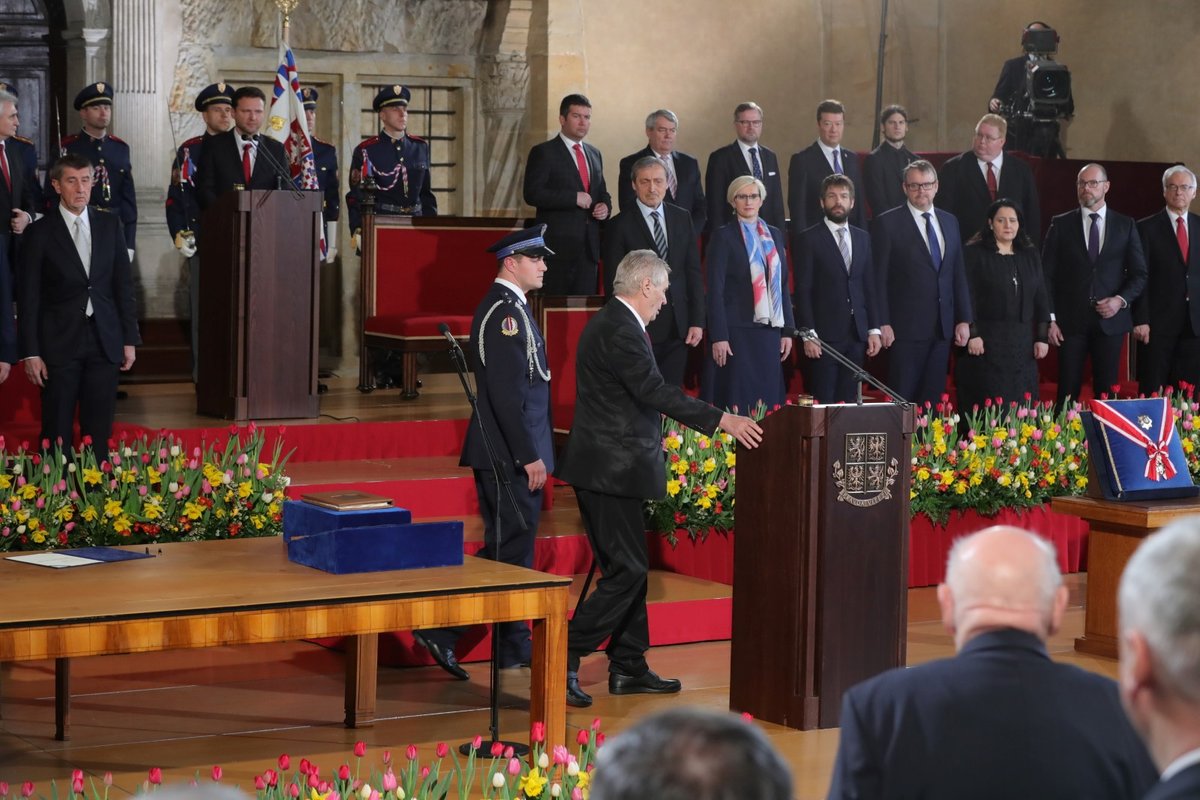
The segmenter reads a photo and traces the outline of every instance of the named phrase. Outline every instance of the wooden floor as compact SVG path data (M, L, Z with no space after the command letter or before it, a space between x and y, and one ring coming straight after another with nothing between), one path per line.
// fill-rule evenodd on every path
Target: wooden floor
M455 682L436 667L380 669L379 712L384 719L372 728L353 730L342 728L342 655L304 642L75 660L74 664L73 739L65 743L53 741L53 663L0 666L4 687L0 710L0 779L13 784L26 779L38 781L38 793L49 796L49 779L68 780L73 767L98 777L112 770L115 794L136 792L151 765L162 767L168 780L186 781L220 763L229 782L251 787L253 775L273 766L280 752L311 759L327 772L349 761L354 742L362 738L375 753L365 762L377 767L379 749L402 751L409 742L421 746L423 758L431 756L434 742L463 742L487 730L487 670L485 664L470 664L471 682ZM723 710L728 705L729 642L715 642L655 648L648 657L659 674L681 678L685 689L679 697L609 696L606 689L606 663L602 655L584 660L580 681L597 699L593 709L568 711L568 726L583 727L599 716L610 736L655 710L686 703ZM361 396L351 378L334 378L321 401L322 421L460 418L468 413L457 379L451 375L427 375L421 400L405 403L394 389ZM793 767L798 798L824 797L838 740L837 730L798 732L765 723L764 728ZM130 385L130 397L118 403L118 418L154 427L197 427L222 423L195 415L191 385ZM952 642L941 626L933 589L913 589L909 597L908 653L910 665L953 654ZM1072 604L1063 630L1050 643L1054 657L1112 677L1116 662L1073 653L1072 640L1082 632L1084 576L1068 576ZM503 671L501 733L518 740L526 735L524 706L528 698L529 670ZM30 602L53 602L52 598L30 598ZM763 663L763 671L781 667Z

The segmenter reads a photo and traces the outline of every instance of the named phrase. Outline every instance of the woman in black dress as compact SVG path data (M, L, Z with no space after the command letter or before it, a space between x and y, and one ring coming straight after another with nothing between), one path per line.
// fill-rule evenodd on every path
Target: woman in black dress
M966 414L987 399L1023 402L1027 394L1036 402L1039 390L1036 360L1044 357L1048 351L1047 337L1049 310L1038 251L1024 230L1023 211L1012 201L1002 197L989 206L986 224L968 242L964 250L965 267L974 313L968 344L957 352L956 379L958 406Z

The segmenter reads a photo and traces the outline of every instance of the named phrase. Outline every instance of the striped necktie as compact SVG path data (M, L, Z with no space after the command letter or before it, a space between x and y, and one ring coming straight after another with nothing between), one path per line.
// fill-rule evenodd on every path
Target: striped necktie
M660 258L665 261L668 257L668 245L665 233L660 223L658 210L654 210L650 212L653 229L653 236L655 244L655 248Z

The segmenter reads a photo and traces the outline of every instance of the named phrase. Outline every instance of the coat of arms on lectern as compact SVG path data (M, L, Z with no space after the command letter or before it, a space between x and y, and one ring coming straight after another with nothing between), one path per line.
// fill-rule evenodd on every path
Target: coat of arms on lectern
M892 497L890 489L894 482L898 471L898 460L894 457L888 462L888 437L886 433L846 433L843 460L834 461L832 472L839 493L836 500L860 507L869 507Z

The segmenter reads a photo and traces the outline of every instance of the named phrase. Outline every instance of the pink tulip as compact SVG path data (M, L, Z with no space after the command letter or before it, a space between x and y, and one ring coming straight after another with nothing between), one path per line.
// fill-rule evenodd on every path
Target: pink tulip
M520 760L514 757L510 757L508 762L507 769L508 773L512 776L520 775L521 770L521 765Z
M428 777L431 772L430 767L426 766L423 766L420 771L419 774L422 780Z
M476 735L472 741L471 749L478 751L482 744L482 736Z
M407 760L412 761L416 760L418 755L418 751L416 746L412 744L408 744L406 748L406 756Z
M535 743L542 743L545 739L545 727L544 722L539 721L532 723L531 732L531 741Z
M32 781L26 781L22 783L21 790L21 795L25 798L32 796L35 786Z
M297 783L293 782L288 785L287 790L288 795L292 798L298 798L300 794L300 789Z
M392 762L392 755L390 750L385 750L382 755L382 760L385 765L390 765Z
M514 756L514 748L510 746L504 748L503 755L504 759L512 759Z
M306 784L311 789L315 789L325 782L320 780L316 773L308 773Z
M8 783L4 781L0 781L0 797L5 798L9 795L10 788ZM0 437L0 444L2 444L3 437Z
M113 783L113 778L112 773L109 771L104 773L103 782L106 787L111 787Z
M399 784L394 773L390 769L382 775L382 786L385 791L394 792Z
M583 794L581 789L577 786L572 789L571 794L571 800L583 800Z
M82 795L84 791L84 781L82 775L72 779L72 793L78 795Z
M564 745L555 745L553 748L553 763L557 765L562 765L568 763L569 757L569 753Z

